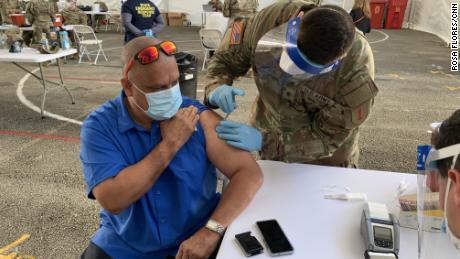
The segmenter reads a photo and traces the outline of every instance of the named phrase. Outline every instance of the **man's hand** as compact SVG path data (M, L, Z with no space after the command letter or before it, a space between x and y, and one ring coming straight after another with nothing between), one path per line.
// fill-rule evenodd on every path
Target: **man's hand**
M180 245L179 250L176 256L176 259L207 259L216 249L218 244L221 237L219 234L209 230L203 227L202 229L195 233L193 236L186 240Z
M235 98L236 95L243 96L245 95L245 92L241 89L226 85L221 85L213 91L211 93L208 99L211 105L219 107L223 112L227 113L227 114L232 112L236 109L236 105Z
M199 120L199 116L197 113L197 108L193 106L189 106L188 108L180 109L174 117L168 120L160 122L161 135L162 135L164 141L176 149L180 149L188 140L194 132L196 128L196 125Z

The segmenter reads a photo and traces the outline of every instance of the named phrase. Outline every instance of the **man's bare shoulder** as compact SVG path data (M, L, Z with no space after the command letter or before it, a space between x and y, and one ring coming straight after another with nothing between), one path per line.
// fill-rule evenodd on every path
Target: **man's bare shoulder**
M217 125L222 119L222 117L212 110L204 110L200 115L200 122L205 132L205 135L208 130L210 130L215 129L215 128Z

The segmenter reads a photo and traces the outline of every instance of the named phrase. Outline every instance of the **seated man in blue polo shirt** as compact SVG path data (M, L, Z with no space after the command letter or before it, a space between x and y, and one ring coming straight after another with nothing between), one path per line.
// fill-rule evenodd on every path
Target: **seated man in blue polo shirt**
M174 56L170 56L176 46L171 42L161 42L156 38L140 37L128 43L123 49L124 70L125 74L121 81L123 89L118 97L109 101L90 114L83 124L81 132L81 158L89 198L97 200L102 207L100 214L100 228L93 237L81 258L161 259L173 256L177 258L208 258L216 249L224 230L245 208L253 198L263 181L261 170L250 154L233 148L218 138L215 129L221 117L197 101L181 96L178 83L179 74ZM216 192L216 167L231 180L221 198Z

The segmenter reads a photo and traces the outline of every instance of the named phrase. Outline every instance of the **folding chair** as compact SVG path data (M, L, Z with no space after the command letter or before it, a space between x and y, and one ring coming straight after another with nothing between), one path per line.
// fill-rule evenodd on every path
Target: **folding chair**
M223 36L221 31L217 29L208 29L204 28L199 31L199 33L202 45L204 49L204 59L203 63L202 70L205 70L206 64L209 58L209 52L212 51L216 51L218 48L220 44L221 40Z
M98 40L93 30L90 26L82 25L73 25L73 30L77 43L79 47L79 55L80 53L79 63L81 63L83 57L85 54L90 62L91 60L91 55L96 56L95 61L94 59L94 64L96 64L100 54L102 54L107 62L108 60L103 50L102 45L102 40ZM98 49L94 51L89 51L88 46L96 46ZM96 55L93 53L97 51Z
M116 32L119 32L121 25L122 25L121 16L120 14L112 14L117 11L111 10L111 14L107 15L105 21L106 21L105 25L105 29L106 33L108 30L108 26L111 24L116 25Z

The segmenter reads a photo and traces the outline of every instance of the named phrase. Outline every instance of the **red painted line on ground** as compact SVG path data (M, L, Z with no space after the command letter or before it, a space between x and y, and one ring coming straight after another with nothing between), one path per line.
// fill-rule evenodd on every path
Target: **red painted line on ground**
M6 135L22 137L28 137L38 139L58 140L64 141L67 142L73 142L78 143L80 142L80 138L74 137L58 136L54 135L40 134L33 133L20 131L14 131L0 130L0 135Z

